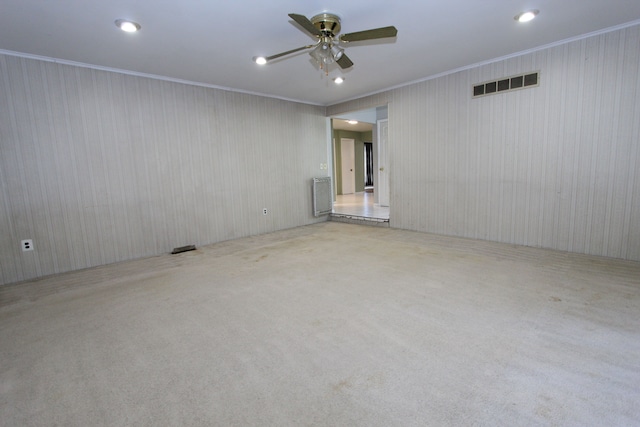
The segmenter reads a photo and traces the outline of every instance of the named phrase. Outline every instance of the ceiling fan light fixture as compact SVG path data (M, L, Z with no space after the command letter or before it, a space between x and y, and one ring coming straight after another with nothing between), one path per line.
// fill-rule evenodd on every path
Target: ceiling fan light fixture
M320 52L320 45L318 45L309 52L309 55L319 64L323 63L322 62L322 56Z
M136 32L140 30L141 29L141 25L135 22L128 20L122 19L118 19L115 21L115 25L123 31L128 32Z
M262 56L258 56L253 58L254 62L259 65L264 65L268 62L266 58Z
M331 64L335 61L332 50L330 45L326 43L320 43L313 49L309 53L312 58L317 62L321 69L323 69L327 66Z
M345 49L334 46L332 54L334 60L337 61L342 57L344 53L344 50Z
M530 10L521 13L515 16L514 19L519 22L522 23L528 22L532 20L539 14L539 10Z

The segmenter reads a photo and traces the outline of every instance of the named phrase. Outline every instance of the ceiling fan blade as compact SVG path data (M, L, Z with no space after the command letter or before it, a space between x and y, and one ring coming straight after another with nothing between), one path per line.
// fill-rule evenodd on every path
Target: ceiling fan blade
M341 41L349 42L362 41L366 40L393 37L397 36L397 29L393 26L389 26L380 28L350 33L344 34L339 37Z
M306 45L308 46L304 46L280 53L266 57L265 58L267 62L281 57L284 56L297 52L314 47L316 45Z
M287 15L291 18L308 32L312 35L317 36L321 36L322 34L320 30L318 30L308 18L302 15L291 13Z
M340 58L336 60L336 63L341 67L339 68L345 69L350 67L353 66L353 63L347 55L343 53Z

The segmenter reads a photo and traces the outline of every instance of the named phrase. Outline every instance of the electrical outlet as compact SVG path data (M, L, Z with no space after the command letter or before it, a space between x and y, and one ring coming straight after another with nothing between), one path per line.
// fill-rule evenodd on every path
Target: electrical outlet
M33 251L34 249L34 247L32 239L26 239L21 241L21 245L22 251Z
M263 208L263 215L267 215L268 213L268 212L267 208Z

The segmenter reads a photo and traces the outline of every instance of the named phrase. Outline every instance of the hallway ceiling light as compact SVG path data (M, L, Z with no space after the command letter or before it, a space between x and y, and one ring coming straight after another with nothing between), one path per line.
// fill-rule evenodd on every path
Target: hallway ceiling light
M522 23L531 21L532 20L539 14L539 10L528 10L530 11L526 11L519 14L514 17L515 20Z
M353 125L358 124L358 121L354 120L347 120L347 123Z
M123 31L128 32L136 32L140 30L141 29L141 25L135 22L127 20L122 19L118 19L115 21L115 25Z
M337 84L340 84L344 82L345 79L342 77L337 77L332 80Z

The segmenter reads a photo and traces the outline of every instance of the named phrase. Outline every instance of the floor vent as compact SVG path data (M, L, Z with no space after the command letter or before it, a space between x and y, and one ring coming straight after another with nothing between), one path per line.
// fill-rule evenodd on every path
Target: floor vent
M195 245L188 245L186 246L185 246L174 248L171 254L177 254L189 251L197 250L196 249Z
M322 177L320 178L313 178L313 204L314 216L318 217L318 216L330 214L332 211L332 198L331 177Z
M539 85L539 72L533 72L500 79L487 82L473 86L473 97L475 98L493 94L522 89L527 88L535 87Z

